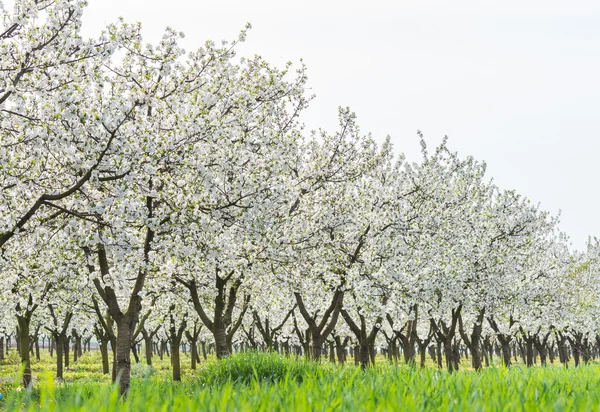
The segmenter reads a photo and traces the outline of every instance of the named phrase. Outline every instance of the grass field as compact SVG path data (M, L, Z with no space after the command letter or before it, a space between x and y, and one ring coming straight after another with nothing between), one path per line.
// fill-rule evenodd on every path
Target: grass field
M382 362L366 372L349 365L344 367L327 363L320 364L280 356L255 353L236 354L223 361L209 360L194 371L185 368L183 382L172 383L167 357L151 370L141 365L134 365L131 391L126 399L119 399L118 389L111 385L109 377L100 374L100 359L96 353L87 353L67 372L63 383L54 383L52 359L46 356L31 366L38 379L33 389L19 391L15 379L18 375L18 361L12 357L0 365L0 392L5 396L0 401L0 409L10 411L172 411L266 411L270 410L303 411L385 411L389 410L462 411L600 411L600 364L566 369L558 366L526 368L518 365L509 369L491 367L479 373L467 370L450 375L436 368L414 369L403 365L395 366Z

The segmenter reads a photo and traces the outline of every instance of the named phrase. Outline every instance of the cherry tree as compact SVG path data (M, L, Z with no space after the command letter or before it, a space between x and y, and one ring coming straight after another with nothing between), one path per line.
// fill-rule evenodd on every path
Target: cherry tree
M3 132L0 142L0 246L3 250L11 238L23 231L34 233L37 226L61 214L77 215L70 202L81 189L92 180L115 179L114 170L107 163L113 152L113 145L133 108L126 109L115 107L110 112L98 110L98 101L104 93L101 89L103 66L119 48L133 40L137 27L120 23L109 27L97 39L83 40L79 34L85 1L61 0L54 1L16 0L12 13L1 9L4 32L0 36L1 71L0 78L0 121Z

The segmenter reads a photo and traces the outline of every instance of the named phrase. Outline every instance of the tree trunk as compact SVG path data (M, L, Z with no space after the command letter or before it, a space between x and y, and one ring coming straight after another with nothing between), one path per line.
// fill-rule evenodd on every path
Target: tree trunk
M302 316L308 325L312 340L312 356L314 360L319 360L322 353L322 346L323 342L333 331L336 325L342 307L344 292L340 291L336 291L333 296L330 304L323 314L321 321L317 323L317 316L310 315L305 306L303 299L299 293L294 293L297 305ZM305 340L308 342L308 335Z
M451 373L458 369L457 359L455 358L455 354L452 342L456 333L458 322L461 316L462 304L452 310L451 322L448 326L443 320L439 320L439 326L435 319L430 318L430 328L434 331L438 344L443 344L444 353L446 358L446 365L449 373ZM441 359L438 359L438 362L441 368Z
M131 345L131 350L134 357L134 359L136 364L140 363L140 360L138 354L137 348L135 343Z
M499 338L503 358L503 362L504 366L509 367L511 364L511 355L510 340L503 338L501 339Z
M229 355L229 350L227 342L227 336L225 326L220 322L215 322L214 327L213 335L215 340L216 350L217 359L221 359Z
M131 367L130 355L131 347L131 341L132 329L129 320L125 316L117 322L116 363L116 378L120 386L120 392L122 395L127 393L130 385Z
M458 321L459 323L459 331L463 341L471 353L472 368L479 372L482 368L481 338L482 332L482 327L485 310L480 310L473 326L472 331L470 336L468 336L463 325L462 317L461 314Z
M337 354L338 362L343 365L345 363L346 359L346 349L349 339L347 336L342 342L342 340L339 336L335 336L334 339L336 343L336 350Z
M152 340L146 333L144 336L145 354L146 362L148 366L152 366Z
M440 369L443 368L442 351L442 346L441 342L437 342L436 349L436 356L437 364Z
M318 332L313 331L312 336L312 358L315 360L319 360L321 356L322 352L322 338Z
M170 325L169 332L171 340L171 361L173 372L173 381L181 381L181 372L180 349L181 343L184 333L186 327L186 323L185 318L177 328L176 324L176 320L173 314L175 310L175 305L170 306ZM191 358L194 358L193 353Z
M37 361L40 361L40 347L39 342L38 335L37 332L34 338L35 353Z
M449 373L455 372L454 371L454 365L452 341L447 340L443 342L444 352L446 362L446 366Z
M55 334L56 350L56 362L57 368L56 375L57 379L63 379L63 371L64 361L63 357L64 347L64 337L59 334Z
M64 343L64 360L65 368L68 368L70 365L69 355L70 349L69 344L69 340L68 336L66 336L63 341Z
M173 342L171 350L171 360L173 372L173 381L177 382L181 380L181 374L180 351L180 347L179 342Z
M100 350L101 354L102 364L103 374L109 375L110 371L109 366L110 366L109 362L108 351L108 340L99 342Z
M197 347L197 343L195 339L193 339L190 343L191 366L191 369L194 370L198 367L196 364L199 357Z
M202 356L206 362L207 359L206 342L205 341L201 341Z
M485 364L486 368L490 366L490 362L488 353L489 353L487 348L485 344L483 344L482 347L482 355L484 359Z
M336 358L335 355L335 346L334 341L328 341L329 355L329 359L331 363L335 363Z
M32 382L31 362L30 357L29 346L30 316L17 316L18 324L18 330L19 346L21 358L21 362L24 368L23 372L23 376L22 380L25 387L29 387Z
M558 336L559 336L558 341L558 349L560 361L564 366L566 369L568 366L569 356L567 347L566 343L567 339L563 335L559 333Z
M419 346L420 362L420 368L424 368L425 366L426 359L427 349L426 345L421 345Z

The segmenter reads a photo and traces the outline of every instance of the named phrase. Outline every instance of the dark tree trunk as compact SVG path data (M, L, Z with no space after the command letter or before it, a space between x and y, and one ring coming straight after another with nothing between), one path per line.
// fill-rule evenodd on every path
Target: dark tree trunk
M368 344L362 342L359 346L360 355L360 359L361 369L365 369L369 366L370 362L370 357L369 348Z
M130 357L131 345L134 340L135 326L139 321L139 317L142 307L142 293L147 275L147 270L139 270L134 280L133 286L128 297L126 310L122 310L114 289L101 283L100 278L110 277L110 266L108 256L104 247L101 243L95 252L97 256L100 270L100 276L93 279L94 287L106 306L108 313L117 326L116 347L112 346L115 352L114 375L113 379L118 380L121 395L126 395L130 385L131 364ZM155 232L147 225L143 241L143 260L145 264L149 264ZM156 199L150 196L146 196L146 210L148 219L153 218ZM100 311L97 301L93 298L95 310L103 327L110 333L105 320ZM85 254L91 259L93 251L88 247L83 247ZM88 263L88 269L90 273L95 273L94 264ZM148 182L149 189L153 190L153 182L151 177Z
M171 352L172 374L173 381L177 382L181 380L181 372L180 351L180 347L178 343L172 345Z
M77 333L75 329L73 329L72 333L75 338L75 343L73 353L74 351L74 362L76 363L78 359L82 356L82 336Z
M148 366L152 366L152 340L148 334L144 332L144 339L145 353L146 363Z
M447 340L443 342L443 344L444 354L446 362L446 367L449 373L455 372L453 358L452 342Z
M137 346L134 342L131 346L131 350L134 357L135 363L138 364L140 363L140 360L138 355Z
M214 338L216 347L216 354L218 359L222 359L230 354L230 351L227 342L227 338L226 327L222 322L214 323L213 334Z
M57 379L63 379L63 369L64 363L63 354L65 345L64 344L64 336L60 336L60 334L55 335L56 347L56 360L57 370L56 375Z
M550 330L544 335L542 336L538 333L535 338L533 343L538 352L540 357L540 361L542 366L547 366L547 362L548 348L547 342L550 335Z
M425 339L421 339L418 335L416 327L413 329L413 333L414 337L419 349L420 355L420 367L423 368L425 367L426 356L427 350L431 342L434 337L434 331L431 325L429 330L428 335ZM431 356L434 362L436 362L435 356ZM432 351L433 355L436 353Z
M345 363L346 359L346 354L347 346L349 342L350 338L346 337L342 342L342 340L339 336L335 336L334 339L336 343L336 350L337 354L338 362L343 365Z
M198 352L198 337L201 330L202 326L198 327L198 324L195 322L193 331L190 334L187 330L185 333L187 339L190 344L191 365L191 369L194 370L197 368L197 364L201 361Z
M531 368L534 364L533 342L533 337L526 337L528 338L524 338L526 346L526 365Z
M532 334L531 332L525 332L523 328L519 327L522 337L521 342L522 351L524 348L525 354L525 362L528 367L532 367L536 362L536 349L535 351L536 342L539 338L539 334L542 327L538 328L536 332Z
M252 313L257 328L259 332L260 332L267 347L266 346L267 351L271 351L276 343L275 339L278 334L294 311L297 306L298 305L294 305L288 312L280 324L274 327L272 327L269 317L265 317L264 322L260 317L257 311L255 309Z
M199 357L198 355L197 344L195 339L193 339L190 343L191 366L191 369L194 370L197 368L197 362Z
M379 330L379 326L383 320L383 316L378 316L370 330L367 330L367 323L365 317L358 311L359 322L354 322L354 321L346 310L342 308L340 312L346 323L357 339L360 353L359 358L362 369L366 369L372 362L374 365L374 347L370 350L374 343ZM385 305L387 299L383 298L383 305Z
M452 309L451 324L447 325L443 320L439 320L439 325L434 319L430 319L430 325L434 332L439 343L443 344L446 360L446 366L449 372L451 373L458 369L454 354L452 342L456 333L459 318L462 307L460 304L456 309Z
M36 334L34 336L35 356L37 361L40 361L40 347L39 342L38 333L36 330Z
M214 299L214 311L212 320L209 318L199 297L198 292L198 287L195 281L187 282L183 280L179 280L190 292L194 307L200 318L206 327L212 332L215 341L217 358L220 359L229 355L232 350L231 344L234 335L241 325L248 307L250 296L245 296L238 319L234 321L233 314L236 304L238 296L238 290L241 285L242 278L232 280L233 272L221 277L221 271L217 269L215 275L215 285L217 290L217 294Z
M557 338L558 349L560 361L564 366L566 369L568 366L569 356L567 346L567 339L563 334L559 332L560 333L557 333L558 340Z
M170 327L169 332L171 340L171 361L173 373L173 381L181 381L181 372L180 351L180 347L183 335L187 324L184 319L177 328L175 316L174 318L173 313L175 311L175 307L173 304L170 308Z
M509 367L511 364L511 355L510 342L509 338L503 336L501 339L500 336L498 338L500 342L503 359L503 362L504 366Z
M471 353L472 366L474 370L479 371L482 369L481 339L482 331L482 325L483 323L485 310L481 309L479 312L471 332L471 336L468 336L463 325L462 317L459 313L459 331L463 341Z
M47 328L53 338L53 342L56 346L57 357L56 361L57 367L57 371L56 375L57 379L63 379L63 365L68 368L68 339L67 332L72 316L72 312L67 312L59 324L59 319L56 314L54 306L51 304L48 306L53 323L53 329ZM66 350L66 356L64 355Z
M488 351L485 344L483 345L482 346L482 355L484 359L485 366L488 367L490 366Z
M331 363L335 363L336 359L335 352L335 343L333 340L326 342L328 343L329 355L329 359Z
M437 342L436 349L436 357L438 368L443 368L442 346L442 344L441 342Z
M324 351L323 350L323 344L322 337L319 333L315 334L313 330L312 339L312 358L316 360L319 360Z
M485 347L486 351L487 354L489 358L489 362L487 366L489 366L489 363L493 363L494 349L494 348L490 341L490 337L488 336L486 336L484 340L483 346Z
M32 381L31 362L29 348L29 337L31 314L27 314L24 316L17 316L18 324L18 337L21 360L23 371L23 376L22 380L25 387L29 387L31 385Z
M419 345L420 361L420 368L424 368L425 367L426 357L426 351L427 353L426 346L424 345Z
M65 339L63 340L64 346L64 360L65 368L69 368L70 364L69 353L70 355L69 338L68 336L65 336Z
M131 322L127 317L117 320L117 331L116 354L116 377L120 386L120 390L121 394L125 394L129 391L131 372L131 362L130 358L132 327Z
M207 356L206 343L205 341L201 341L201 345L202 355L205 362L207 360Z
M390 314L385 315L391 327L394 332L395 336L403 350L404 360L407 365L415 365L415 354L416 356L415 346L418 345L420 349L422 344L417 333L418 306L415 304L412 308L412 312L415 318L407 321L401 330L395 330L394 326L394 322Z
M370 342L368 346L371 364L371 365L375 365L376 358L377 352L373 342Z
M504 367L510 367L511 363L511 349L510 344L512 340L512 335L502 333L494 318L489 316L488 321L490 326L494 331L499 342L500 342L503 362ZM515 323L511 315L509 322L511 327Z
M100 350L101 354L102 364L103 374L107 374L106 375L110 373L109 365L108 346L108 340L104 341L99 342Z
M312 340L312 358L315 360L319 360L322 354L322 346L323 342L332 332L337 323L338 317L342 308L344 292L340 291L336 291L333 296L330 305L324 313L319 323L317 323L317 315L310 315L308 311L305 307L303 299L299 293L295 293L296 302L300 312L309 327L310 332L310 336Z

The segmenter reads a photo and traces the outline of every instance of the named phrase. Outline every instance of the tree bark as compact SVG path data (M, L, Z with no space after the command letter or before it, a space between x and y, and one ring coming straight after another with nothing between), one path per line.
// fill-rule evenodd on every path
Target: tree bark
M132 328L131 321L126 317L124 317L117 322L117 336L116 359L116 372L121 394L127 393L130 385L131 363L130 357Z
M340 337L336 335L334 339L336 343L336 352L338 360L339 363L343 365L345 363L346 359L346 350L350 339L351 338L347 337L342 341L341 337Z
M65 368L68 368L70 365L70 354L69 337L67 336L66 335L64 341L63 339L64 347L64 360Z
M342 306L344 292L339 290L334 293L331 303L327 309L326 309L320 322L317 323L317 314L311 315L306 308L303 300L300 294L296 292L294 294L300 312L307 324L308 324L312 341L312 358L315 360L319 360L322 354L322 343L330 334L333 330L337 322Z
M353 321L348 312L343 307L340 311L346 323L357 339L359 348L359 360L362 369L366 369L371 362L371 347L374 342L379 330L378 324L379 326L383 320L383 315L376 318L375 322L370 331L367 331L366 320L364 316L359 311L359 320L360 325ZM385 298L383 303L385 306Z
M494 331L499 342L500 342L502 355L503 359L503 363L505 367L510 367L511 363L511 351L510 344L513 337L508 334L501 333L499 328L494 318L488 316L488 322L490 326ZM511 316L510 321L510 328L515 323Z
M180 278L176 279L187 288L190 292L194 307L200 318L206 327L212 332L215 341L217 358L221 359L229 355L232 349L231 344L234 335L241 325L248 307L250 296L245 296L240 313L235 321L233 319L233 313L236 306L238 295L238 290L241 285L243 276L232 281L235 272L230 272L222 277L218 268L215 274L215 285L217 290L217 294L214 299L214 312L212 320L207 314L198 294L198 287L195 281L188 282Z
M443 344L446 361L446 367L450 373L454 372L457 368L456 360L454 358L452 344L455 334L462 307L460 304L456 309L452 309L451 322L449 326L442 320L439 321L439 326L433 318L430 319L430 324L434 332L439 343ZM437 362L440 362L439 358Z
M103 374L109 375L110 371L110 367L108 353L108 340L105 341L103 341L99 342L100 349L102 362L102 366Z
M141 299L141 294L147 274L146 269L139 271L135 280L134 286L129 296L127 309L124 313L120 307L115 291L110 286L102 286L98 277L93 280L96 290L108 308L108 313L117 326L115 360L113 368L113 380L118 381L120 388L120 394L124 395L128 392L130 384L131 365L130 356L132 339L135 331L135 327L139 320L139 315L142 308ZM97 251L100 272L102 277L109 275L109 267L108 258L104 248L101 244ZM149 256L154 236L154 231L147 227L144 243L144 262L149 264ZM152 218L153 202L152 197L147 197L148 216ZM104 328L109 330L103 317L99 316ZM91 274L95 271L93 265L87 265ZM83 248L87 255L91 254L90 248ZM99 308L95 310L99 312Z
M25 316L17 315L18 325L18 336L20 344L20 348L21 362L24 368L22 380L25 387L29 387L32 383L32 379L31 362L29 348L29 339L30 325L31 315L26 314Z
M181 381L181 373L180 350L181 341L185 330L187 325L185 318L177 328L175 316L174 318L173 314L176 308L173 304L170 308L170 327L169 332L171 340L171 360L173 375L173 381Z
M63 373L64 361L63 357L64 351L64 336L61 336L61 334L57 334L55 337L56 345L56 360L57 370L56 375L57 379L63 379Z
M148 366L152 366L152 340L145 331L144 334L144 339L145 353L146 363Z
M463 341L471 353L472 366L474 370L481 371L482 367L481 339L482 331L482 325L483 323L485 310L481 309L478 314L472 329L470 337L468 336L463 325L462 317L459 313L459 331Z

